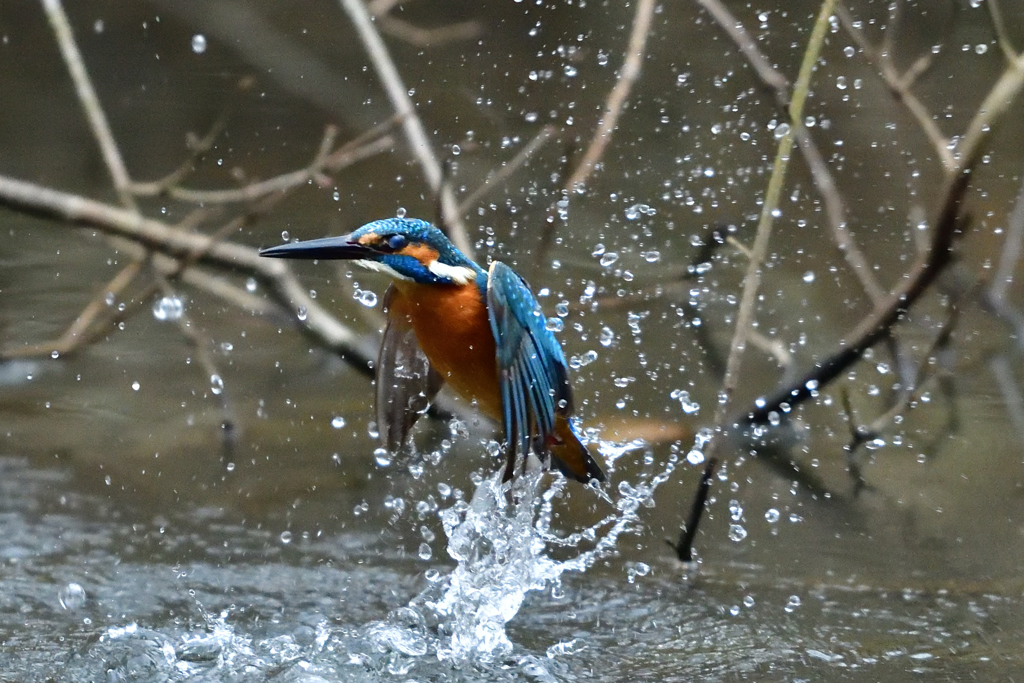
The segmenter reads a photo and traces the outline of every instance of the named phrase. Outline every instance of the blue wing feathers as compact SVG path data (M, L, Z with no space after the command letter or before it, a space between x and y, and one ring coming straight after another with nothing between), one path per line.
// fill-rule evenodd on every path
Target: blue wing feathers
M558 341L548 329L541 309L525 281L507 266L499 262L493 262L489 270L486 290L491 330L496 342L496 356L501 387L506 448L510 451L529 452L531 440L542 450L555 428L556 415L569 415L572 411L572 399L565 359Z

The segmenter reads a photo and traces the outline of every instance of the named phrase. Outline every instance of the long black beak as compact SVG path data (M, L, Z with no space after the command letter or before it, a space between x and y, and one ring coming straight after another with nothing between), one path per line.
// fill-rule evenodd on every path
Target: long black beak
M299 259L352 260L372 260L377 252L356 242L350 240L350 235L323 238L284 244L259 250L259 255L265 257Z

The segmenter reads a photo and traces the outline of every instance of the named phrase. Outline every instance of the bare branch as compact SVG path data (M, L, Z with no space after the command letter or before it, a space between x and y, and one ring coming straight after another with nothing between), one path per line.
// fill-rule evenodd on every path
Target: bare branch
M883 49L874 47L867 39L863 31L857 28L849 11L844 5L838 5L836 13L845 29L861 49L868 61L876 66L881 76L893 94L912 114L931 143L939 159L947 172L952 172L957 167L948 146L949 141L939 128L925 106L913 93L910 89L915 79L927 69L931 62L931 56L927 55L919 59L905 75L899 75L892 63L890 53Z
M284 306L295 313L302 330L323 346L341 355L366 374L372 374L371 366L376 354L375 343L358 335L323 309L283 262L260 258L256 249L216 239L206 235L181 231L156 220L143 217L133 212L106 204L0 175L0 203L29 214L95 227L107 233L130 239L146 247L179 258L189 258L190 254L202 254L200 261L224 268L245 272L263 280L274 297Z
M788 108L789 96L789 81L785 76L771 65L757 46L756 42L742 25L720 0L696 0L704 9L709 12L719 25L735 43L759 77L768 87L783 95L784 106Z
M482 25L476 21L464 21L435 28L422 28L392 14L384 14L376 17L383 32L417 47L425 48L450 42L476 39L482 34Z
M402 117L402 126L413 155L417 160L432 191L439 196L444 226L455 245L471 258L474 251L473 246L458 208L458 202L451 188L444 183L444 175L441 163L435 153L410 96L381 37L376 28L363 0L339 0L342 7L352 21L397 114Z
M566 180L563 187L566 192L573 192L577 186L586 182L610 142L625 103L634 84L639 77L656 4L654 0L637 0L635 17L623 64L616 82L606 101L604 114L601 119L589 145L570 176Z
M847 224L845 203L834 179L813 137L805 127L801 126L795 133L797 144L807 164L816 187L824 202L829 223L837 246L872 301L876 303L884 298L885 292L873 274L869 263L854 241ZM785 76L770 64L746 29L719 0L697 0L712 16L723 30L731 37L763 83L774 92L779 108L784 112L788 110L790 102L790 85Z
M901 285L889 294L883 305L878 306L851 331L842 345L796 381L771 395L739 420L754 424L766 424L772 414L776 415L806 400L862 356L863 352L880 340L924 292L950 261L955 234L962 226L961 207L972 172L984 150L983 145L997 122L1024 88L1024 55L1019 55L1002 74L979 107L957 149L955 172L948 175L941 197L940 209L931 232L931 240L927 251L920 255Z
M551 138L555 130L554 126L549 124L544 126L530 142L511 160L503 165L497 170L489 174L477 189L468 195L462 202L459 207L460 214L464 215L483 197L489 192L504 182L528 161L530 157L540 149Z
M132 194L139 196L153 196L165 193L169 188L176 187L193 169L194 164L198 157L211 149L215 140L223 130L227 120L227 112L222 113L202 138L192 139L192 133L189 133L187 146L189 154L179 167L161 179L150 183L143 183L133 182L130 187Z
M987 5L999 45L1007 61L1012 63L1017 58L1017 53L1012 43L1006 30L1001 11L999 7L998 0L985 0Z
M987 308L1014 328L1017 338L1017 348L1024 348L1024 314L1009 303L1006 297L1019 263L1024 245L1024 183L1022 183L1013 208L1007 220L1006 235L1000 255L999 263L989 288L982 293L982 301Z
M705 470L688 521L675 547L677 557L684 562L691 560L694 536L703 512L711 477L719 462L716 453L718 446L731 430L724 420L739 376L742 358L751 329L761 276L761 266L766 254L773 221L773 213L778 204L794 140L794 131L803 127L803 110L809 91L811 77L823 46L828 25L836 0L823 0L803 57L793 96L789 106L791 129L783 135L780 141L767 190L748 267L744 278L740 305L721 390L714 417L716 433L707 447Z
M634 84L638 80L645 55L646 42L649 34L656 5L655 0L637 0L633 25L629 41L617 79L605 102L604 112L587 148L573 170L569 172L562 187L563 201L587 181L602 157L611 140L626 101ZM553 242L557 222L549 219L545 226L535 260L535 266L539 266L546 258Z
M791 129L780 139L771 177L768 184L750 260L744 278L740 305L719 401L716 409L715 424L722 427L730 400L739 378L742 357L754 316L756 300L761 278L761 267L767 251L774 215L782 190L794 140L793 130L803 128L803 109L809 90L811 76L820 55L828 25L836 0L824 0L811 33L789 108Z
M135 203L130 191L130 179L121 155L78 48L69 22L60 0L42 0L42 4L54 33L62 55L74 83L77 95L86 114L90 127L99 146L105 163L121 202L127 207L135 207Z

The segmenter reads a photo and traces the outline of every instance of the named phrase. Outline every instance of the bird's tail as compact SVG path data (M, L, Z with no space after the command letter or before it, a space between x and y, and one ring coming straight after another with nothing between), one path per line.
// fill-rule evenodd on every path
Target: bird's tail
M566 416L557 414L554 433L548 440L548 448L551 454L552 464L567 476L584 483L588 483L592 479L601 482L606 482L606 477L600 466L580 440Z

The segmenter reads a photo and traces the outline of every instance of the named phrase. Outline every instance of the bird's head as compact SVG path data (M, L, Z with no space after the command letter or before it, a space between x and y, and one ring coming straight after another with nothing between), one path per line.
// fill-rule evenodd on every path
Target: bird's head
M389 218L368 223L348 235L285 244L261 250L260 256L299 259L337 259L350 260L368 268L384 272L397 279L417 282L423 284L466 284L475 280L483 273L482 269L460 252L438 228L423 220L403 218Z

